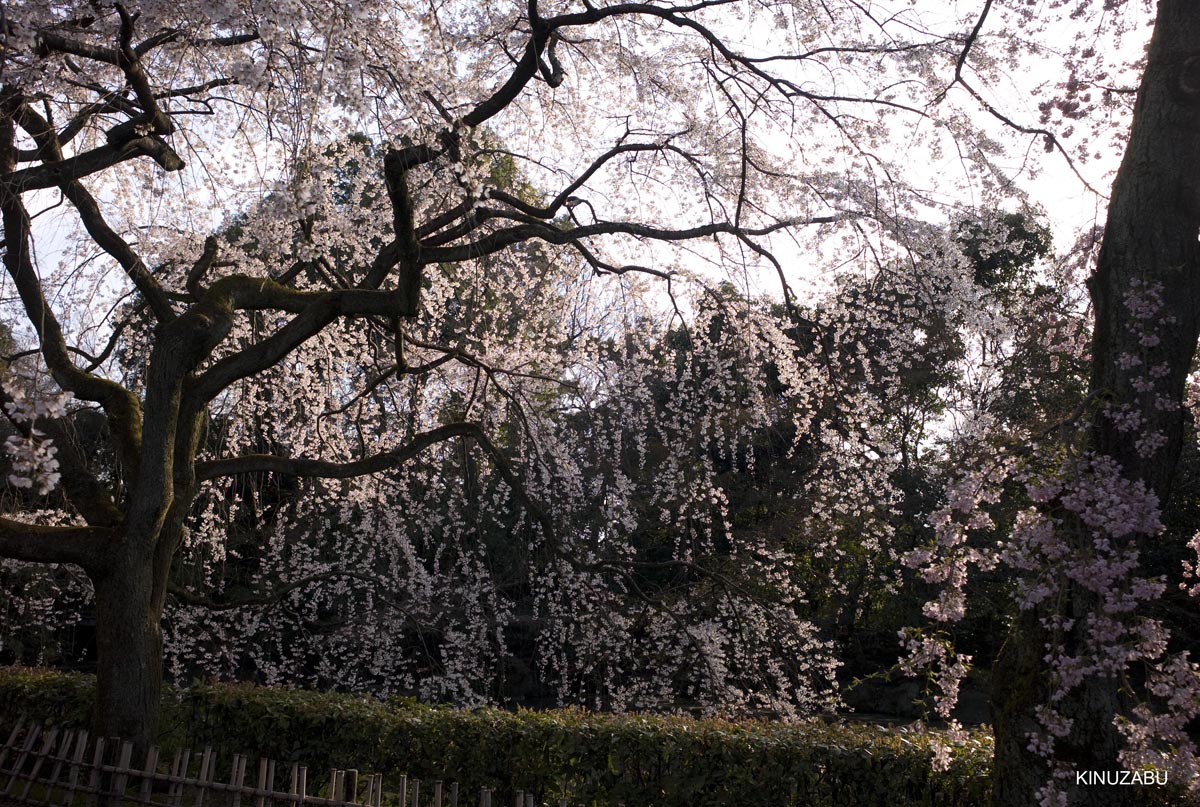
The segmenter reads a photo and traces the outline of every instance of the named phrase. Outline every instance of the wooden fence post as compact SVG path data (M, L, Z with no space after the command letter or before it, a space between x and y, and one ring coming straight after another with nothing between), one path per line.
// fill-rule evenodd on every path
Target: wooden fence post
M155 777L157 773L159 750L157 746L151 746L146 753L145 765L143 766L143 770L141 786L139 792L139 800L145 804L149 802Z
M212 748L206 748L202 754L196 790L195 807L203 807L203 802L206 784L212 778L213 760Z
M11 794L18 780L28 758L43 728L37 724L31 725L15 761L12 767L9 781L3 792L6 796Z
M114 771L114 775L111 781L111 792L118 800L118 804L124 801L128 780L128 774L132 760L133 743L127 741L121 742L116 738L112 738L114 743L120 742L117 765Z
M275 794L274 785L276 777L276 761L272 759L268 760L267 773L268 790L271 794ZM266 803L265 807L273 807L274 803L274 795L268 795L266 799Z
M169 794L171 807L182 807L182 802L187 781L191 758L191 748L176 752L172 768L172 775L178 779L170 783Z
M235 754L233 758L230 782L230 787L233 793L232 802L232 807L240 807L243 788L247 756L242 754Z
M22 801L26 800L46 757L49 755L50 751L54 744L59 732L58 728L52 728L45 734L41 752L35 752L32 769L27 778L24 786L19 797ZM17 774L21 773L18 769Z
M264 807L265 801L265 794L269 789L267 781L268 773L268 760L265 758L260 758L259 765L259 770L257 782L255 802L255 807Z
M64 768L72 750L76 732L71 730L65 730L62 735L44 796L44 802L48 805L54 804L54 792L60 783Z
M88 733L85 729L77 731L75 751L72 756L68 776L68 780L64 797L63 807L72 807L78 787L79 777L86 752Z
M106 743L104 737L97 737L96 741L87 789L87 803L89 807L93 807L97 804L100 791L101 769L103 763Z

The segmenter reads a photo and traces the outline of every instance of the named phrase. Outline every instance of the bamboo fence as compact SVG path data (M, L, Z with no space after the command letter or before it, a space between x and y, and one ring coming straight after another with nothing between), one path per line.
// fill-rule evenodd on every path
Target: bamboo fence
M89 737L88 731L43 725L21 718L0 750L0 800L47 807L110 807L124 803L154 807L297 807L424 807L460 807L459 785L438 780L423 788L422 780L400 775L395 788L385 800L382 774L361 775L356 769L333 769L323 783L314 782L307 767L259 757L256 774L247 778L249 756L235 753L218 779L218 756L210 747L195 753L190 749L175 750L168 760L156 745L146 749L142 765L134 765L134 744L126 740ZM533 794L517 791L513 796L513 807L537 807ZM493 807L494 788L480 789L478 807Z

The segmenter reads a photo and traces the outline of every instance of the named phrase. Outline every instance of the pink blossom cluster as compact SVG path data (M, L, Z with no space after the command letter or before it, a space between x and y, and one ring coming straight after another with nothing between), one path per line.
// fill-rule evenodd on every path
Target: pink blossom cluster
M940 622L956 622L964 616L966 604L965 589L971 565L985 571L995 568L998 558L994 550L978 543L971 545L968 540L972 534L995 526L985 506L999 501L1001 490L1000 482L1012 472L1012 459L1002 454L991 465L965 474L948 488L948 503L931 515L930 521L937 537L936 546L913 549L900 559L908 568L919 569L924 582L941 584L937 599L926 603L924 610L926 616Z
M1138 576L1138 553L1128 540L1134 536L1156 536L1161 530L1157 498L1141 483L1126 480L1113 459L1089 454L1068 460L1052 477L1028 482L1025 489L1034 506L1020 513L1000 554L1008 565L1025 573L1017 582L1018 606L1023 610L1035 610L1049 637L1044 652L1053 672L1048 703L1040 705L1036 713L1041 729L1029 737L1030 750L1052 760L1056 740L1068 736L1072 723L1055 707L1089 677L1122 677L1133 665L1157 659L1165 649L1164 630L1160 622L1135 616L1140 606L1159 597L1165 589L1165 581ZM1070 585L1095 594L1098 606L1085 616L1081 632L1074 621L1046 604ZM1082 643L1069 652L1067 639L1073 630Z
M67 403L74 397L69 393L45 393L35 390L32 382L9 369L0 374L0 387L4 400L4 410L11 422L19 428L18 432L7 437L3 447L12 462L12 471L8 476L8 482L16 488L35 489L39 495L46 495L56 487L60 479L59 464L56 458L57 449L41 430L33 426L38 419L60 417L65 413Z
M932 514L937 543L909 553L905 564L920 570L924 581L943 584L938 598L925 606L926 616L941 622L960 620L966 607L964 589L970 567L1000 562L1017 572L1016 595L1018 609L1035 614L1045 633L1044 659L1051 670L1046 700L1034 711L1039 728L1028 736L1028 748L1049 762L1049 779L1038 795L1041 805L1065 804L1069 765L1056 759L1056 743L1071 735L1074 723L1064 711L1068 696L1089 679L1127 680L1133 669L1148 669L1147 700L1118 721L1127 743L1122 760L1128 765L1171 770L1173 780L1199 786L1196 748L1185 727L1200 714L1200 669L1183 654L1168 654L1168 630L1159 620L1142 616L1144 606L1162 596L1168 581L1140 573L1138 544L1162 534L1159 499L1142 482L1125 477L1116 459L1088 452L1063 451L1060 444L1036 441L1016 458L1004 458L987 466L992 471L968 470L947 489L947 505ZM1180 405L1160 389L1167 369L1152 356L1162 327L1171 325L1160 317L1162 294L1157 286L1136 285L1124 299L1139 352L1121 355L1117 366L1132 373L1131 386L1139 395L1150 396L1156 411L1171 412ZM1099 412L1119 431L1136 436L1136 451L1148 458L1166 444L1166 435L1148 425L1144 406L1111 403ZM990 511L1011 481L1019 482L1028 505L1016 515L1009 533L986 550L981 530L992 525ZM906 636L906 669L945 667L951 650ZM1184 590L1200 595L1200 534L1190 542L1199 560L1184 563ZM1091 603L1086 614L1064 612L1065 597Z
M1055 761L1056 742L1070 735L1073 721L1059 710L1065 698L1086 680L1097 677L1124 678L1134 666L1146 665L1156 672L1150 690L1156 703L1140 705L1122 725L1129 743L1126 753L1132 765L1158 763L1165 742L1187 757L1187 746L1179 742L1187 723L1200 712L1200 685L1196 665L1166 654L1167 632L1159 621L1138 616L1141 607L1163 595L1165 580L1138 575L1138 553L1131 539L1158 535L1162 529L1157 498L1141 483L1124 478L1115 460L1090 453L1067 459L1056 471L1041 477L1028 477L1008 466L1015 476L1025 476L1024 492L1032 505L1019 513L1007 538L999 542L995 553L965 551L971 524L987 523L982 518L966 516L965 510L998 500L996 481L976 472L965 475L951 489L951 504L935 514L940 544L908 554L906 563L921 569L924 580L946 584L938 599L926 605L926 615L943 622L960 618L965 604L962 590L969 561L991 556L1023 574L1017 580L1018 608L1036 613L1049 638L1043 651L1053 673L1047 701L1036 708L1039 729L1028 736L1028 749L1050 761L1052 775L1067 769ZM910 630L902 634L907 657L900 667L910 674L926 668L942 688L937 712L947 716L957 693L953 652L946 643ZM1095 595L1097 605L1079 622L1058 612L1052 603L1070 587ZM1051 780L1041 794L1042 804L1055 804L1062 795L1060 786ZM1172 762L1174 767L1194 765L1194 759ZM1192 542L1200 550L1200 537Z
M1200 666L1191 660L1187 651L1163 657L1151 667L1146 686L1153 702L1140 704L1133 709L1131 714L1117 723L1127 742L1122 755L1122 763L1131 770L1148 766L1167 772L1170 781L1196 783L1200 778L1200 756L1194 735L1187 731L1188 724L1200 717Z
M1183 560L1184 582L1180 582L1180 588L1193 597L1200 596L1200 531L1188 543L1189 548L1198 556L1195 562Z
M1151 458L1168 443L1167 436L1158 429L1147 426L1144 401L1148 400L1154 410L1164 412L1176 411L1181 404L1170 395L1164 393L1162 386L1170 372L1169 366L1154 355L1162 340L1161 329L1176 324L1173 316L1160 316L1163 305L1161 284L1148 284L1135 280L1122 300L1128 314L1127 325L1141 353L1125 352L1118 357L1116 366L1125 371L1142 370L1129 378L1130 385L1137 394L1144 397L1143 403L1128 402L1108 405L1103 412L1120 432L1137 435L1134 447L1142 458Z
M934 696L935 712L944 719L949 719L958 698L961 683L968 673L972 656L955 653L949 639L944 633L932 634L913 628L906 628L899 631L902 647L906 654L899 663L899 670L907 675L926 674L928 681L939 690Z

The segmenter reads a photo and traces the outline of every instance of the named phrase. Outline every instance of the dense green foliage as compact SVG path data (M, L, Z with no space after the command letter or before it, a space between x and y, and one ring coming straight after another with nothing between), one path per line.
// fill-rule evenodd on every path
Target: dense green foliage
M234 685L204 685L169 694L163 706L164 743L215 747L304 762L314 771L336 766L383 772L391 786L398 775L458 781L465 793L493 785L502 799L521 788L552 804L565 795L572 804L664 806L669 805L865 805L977 805L986 801L991 740L981 733L956 750L949 771L934 774L930 762L935 732L813 722L794 724L634 715L604 715L575 710L510 712L496 709L462 710L418 704L408 698L383 701L354 696ZM9 668L0 670L0 717L7 725L20 712L67 724L85 724L92 697L92 679L86 676Z

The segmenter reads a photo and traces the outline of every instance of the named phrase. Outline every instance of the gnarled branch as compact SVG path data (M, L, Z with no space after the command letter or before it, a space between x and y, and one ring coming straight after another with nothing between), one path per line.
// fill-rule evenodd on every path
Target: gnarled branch
M59 527L29 524L0 516L0 556L21 561L37 563L70 563L78 565L90 572L102 570L108 543L116 537L117 533L109 528L73 526Z

